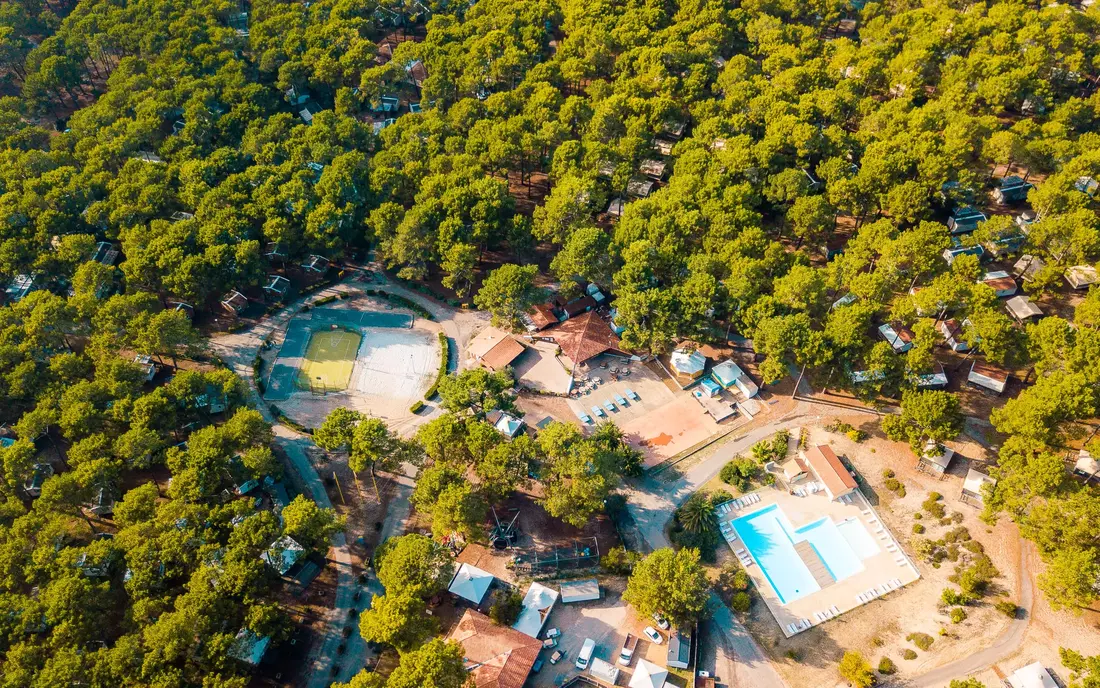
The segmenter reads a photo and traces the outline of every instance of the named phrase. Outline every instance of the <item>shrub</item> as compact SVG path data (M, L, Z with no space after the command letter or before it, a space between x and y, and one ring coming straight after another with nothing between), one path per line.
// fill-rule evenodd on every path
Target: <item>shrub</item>
M912 532L919 535L925 533L925 526L919 523L915 523L912 527Z
M972 553L977 554L984 554L984 547L979 541L975 540L968 540L962 544L962 547Z
M856 443L861 443L867 439L868 435L865 431L857 429L846 431L845 435L852 441Z
M906 495L906 490L904 486L905 485L900 485L899 489L895 492L899 498L904 498Z
M972 602L972 597L951 588L945 588L941 594L941 599L944 605L949 606L964 606Z
M880 674L887 675L893 674L898 670L896 665L889 657L882 657L878 665L877 669Z
M858 688L867 688L874 684L874 677L870 665L859 652L849 651L844 653L838 666L839 675Z
M751 598L747 592L737 592L732 595L730 603L730 606L733 611L740 613L746 613L750 610L751 604Z
M436 379L425 393L424 398L431 401L437 394L439 382L446 376L448 371L450 348L449 340L443 332L437 333L441 351L441 360Z
M951 610L950 614L950 618L952 623L956 624L960 623L967 618L967 614L965 610L961 607L956 607Z
M871 645L874 647L881 647L885 645L885 640L878 636L876 636L871 639Z
M891 468L887 468L882 471L883 478L895 478L895 473Z
M713 492L709 493L708 497L711 505L716 507L717 506L732 499L733 495L725 489L720 489Z
M785 656L789 659L796 662L800 660L800 653L794 649L790 649L786 651Z
M1013 601L1007 599L999 601L994 605L996 609L1009 618L1014 618L1017 616L1019 608Z
M411 413L415 414L420 412L425 406L424 402L418 399L409 409Z
M992 579L1000 574L988 556L982 554L977 556L971 564L966 568L956 572L957 582L964 592L973 596L980 596L987 588Z
M489 616L493 622L503 626L511 626L517 619L522 610L523 602L523 596L513 589L499 590L495 593L493 602L489 611Z
M912 517L916 520L920 520L923 518L923 514L920 512L915 512Z
M641 559L641 554L630 551L622 546L618 546L611 549L601 557L600 562L601 567L609 573L621 575L626 575L631 572L635 563Z
M749 488L751 479L756 476L759 467L753 459L745 457L737 456L723 467L719 474L720 479L727 484L734 485L739 491L744 492Z
M945 516L946 510L943 504L938 501L943 497L938 492L932 492L922 504L922 509L926 511L935 518L941 519Z
M902 655L903 659L909 660L913 660L917 658L917 653L913 650L908 648L903 651Z
M912 643L920 649L927 652L931 647L934 642L934 638L926 633L915 632L907 635L906 640Z

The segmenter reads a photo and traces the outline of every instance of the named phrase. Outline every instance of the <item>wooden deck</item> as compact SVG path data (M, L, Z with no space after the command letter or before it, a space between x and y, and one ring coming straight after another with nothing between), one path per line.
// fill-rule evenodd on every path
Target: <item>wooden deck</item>
M794 543L794 548L822 590L823 589L832 585L836 582L833 577L829 572L825 564L809 542L804 540Z

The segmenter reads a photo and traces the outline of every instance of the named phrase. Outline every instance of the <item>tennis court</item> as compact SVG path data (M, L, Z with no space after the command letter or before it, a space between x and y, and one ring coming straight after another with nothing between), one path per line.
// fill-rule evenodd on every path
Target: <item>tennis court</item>
M299 373L298 386L303 389L321 388L325 391L339 391L347 388L362 339L362 334L339 329L315 331L310 338Z

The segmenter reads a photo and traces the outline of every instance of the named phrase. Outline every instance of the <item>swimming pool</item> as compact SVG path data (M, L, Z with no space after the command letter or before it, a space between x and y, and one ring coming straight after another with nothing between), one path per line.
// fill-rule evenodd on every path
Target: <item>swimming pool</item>
M774 504L756 512L732 521L732 526L784 605L822 589L795 549L795 543L808 542L823 563L829 575L835 580L842 580L863 570L862 560L878 552L878 548L859 520L846 521L838 525L826 517L795 529L778 506Z

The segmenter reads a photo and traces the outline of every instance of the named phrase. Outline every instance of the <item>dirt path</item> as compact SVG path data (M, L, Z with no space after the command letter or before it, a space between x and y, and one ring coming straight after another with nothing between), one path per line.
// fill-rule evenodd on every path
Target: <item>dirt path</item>
M945 665L913 679L903 684L909 688L939 688L948 684L951 679L962 678L982 670L1017 651L1024 642L1032 612L1033 593L1031 577L1027 565L1030 547L1026 542L1021 541L1019 567L1019 579L1021 583L1021 593L1018 605L1025 611L1011 622L1003 634L988 648L958 661Z

